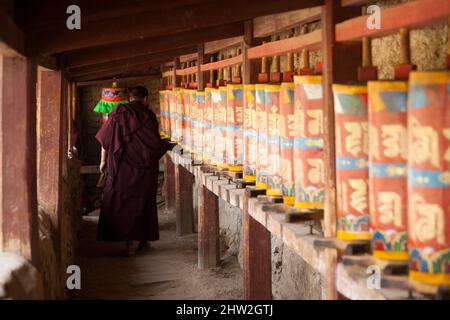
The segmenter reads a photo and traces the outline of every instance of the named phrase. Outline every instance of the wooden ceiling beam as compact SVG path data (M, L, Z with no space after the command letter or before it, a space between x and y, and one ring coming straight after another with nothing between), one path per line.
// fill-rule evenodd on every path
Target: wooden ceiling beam
M63 28L33 33L28 44L32 53L46 55L68 51L141 39L150 37L165 36L169 37L173 34L242 21L264 15L323 5L323 0L306 0L302 1L282 0L249 0L245 1L237 0L227 1L210 1L206 4L193 6L180 10L175 10L159 13L150 17L146 12L124 17L120 19L108 19L84 24L81 30L73 31Z
M172 36L164 36L155 38L151 38L114 45L94 48L93 49L73 51L64 55L65 65L67 69L89 65L146 54L154 54L160 52L181 48L206 41L226 38L232 36L241 35L243 31L243 27L242 23L232 23L234 24L225 25L204 29L176 34Z
M192 46L184 48L147 55L143 55L125 59L115 60L103 63L76 68L70 70L70 74L74 77L82 76L83 75L103 71L107 71L115 68L118 66L127 66L138 65L144 63L148 63L154 61L166 61L176 56L196 51L197 46Z
M0 9L0 54L11 56L14 55L25 55L25 35L17 26L13 17L9 11L7 11L7 8L2 6Z
M111 69L107 71L101 71L77 77L71 77L71 81L78 82L98 80L109 78L130 77L148 75L154 75L155 73L154 71L150 70L150 68L159 64L163 61L155 61L153 62L145 63L137 65L124 67L120 66L115 69Z

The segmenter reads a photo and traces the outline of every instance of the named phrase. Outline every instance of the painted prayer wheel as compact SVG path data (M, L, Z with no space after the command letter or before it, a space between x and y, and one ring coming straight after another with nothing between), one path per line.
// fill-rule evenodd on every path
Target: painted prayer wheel
M226 143L226 164L230 171L239 172L243 171L243 160L244 156L243 137L243 86L236 84L227 84L227 123L226 130L227 128Z
M191 153L195 153L195 142L196 144L195 137L195 131L197 112L197 91L195 90L189 90L190 96L190 107L189 109L187 127L189 131L189 140L188 149Z
M213 93L216 89L212 88L205 88L205 103L204 120L203 143L203 158L207 161L211 161L213 156L214 148L214 135L213 126L214 120L213 97L212 99Z
M101 113L102 115L101 121L103 125L108 119L108 115L114 110L117 105L124 103L128 103L128 94L126 88L120 88L114 87L116 83L113 83L113 87L109 88L103 88L102 91L101 100L98 102L93 111L97 113Z
M194 143L195 149L196 159L203 160L204 134L204 129L205 125L204 121L205 111L205 96L206 96L205 92L197 92L196 99L197 97L197 107L196 118L194 128L195 128L194 135Z
M325 193L324 184L323 137L324 130L323 125L323 88L321 76L305 76L294 76L295 90L295 95L294 116L295 120L294 155L295 207L301 209L323 209Z
M170 121L170 134L171 140L172 142L176 142L176 132L177 118L176 114L177 110L177 93L175 87L169 94L168 101L169 99L169 111L170 117L169 115Z
M255 95L255 85L247 84L244 87L244 154L243 177L244 181L248 182L252 182L256 181L256 164L258 141L258 126Z
M371 234L369 228L368 159L368 107L367 86L333 85L335 113L336 137L336 165L337 199L337 237L342 240L371 240Z
M172 121L171 119L172 117L170 109L170 106L173 100L173 94L171 90L166 90L166 134L168 138L170 138L172 134L171 131L172 125Z
M182 145L183 134L182 129L183 131L183 125L182 120L183 122L184 104L184 88L177 88L179 87L173 89L176 96L176 102L175 123L175 140Z
M213 128L214 132L214 151L213 155L212 164L222 168L226 168L226 140L227 132L226 128L227 122L227 87L220 87L217 89L215 89L212 93L214 116Z
M181 143L180 143L183 148L184 149L189 152L190 150L190 115L191 101L190 103L191 95L191 89L184 89L183 92L184 101L182 111L182 138Z
M401 81L370 81L368 85L369 115L369 132L370 138L369 155L370 227L372 234L372 243L373 255L377 258L384 260L408 260L407 239L407 112L406 114L408 83Z
M267 180L268 148L267 125L268 124L267 117L267 112L265 102L265 84L255 84L256 111L258 124L258 144L257 148L256 169L256 188L263 189L267 189Z
M408 142L409 146L408 163L408 244L410 256L410 279L422 283L434 285L450 285L450 128L450 72L411 72L410 79L408 109Z
M280 85L275 85L269 84L265 86L265 103L267 114L267 126L268 142L267 157L268 161L267 170L267 195L272 196L282 196L281 169L281 139L280 94Z
M166 100L165 92L163 91L159 91L159 95L160 111L160 135L164 137L165 135L165 98Z
M294 83L289 82L281 83L280 102L280 124L281 128L280 132L281 142L280 148L281 156L281 168L280 172L283 198L283 202L290 205L294 205L294 194L295 190L294 179L294 157L293 152L295 131L294 110Z

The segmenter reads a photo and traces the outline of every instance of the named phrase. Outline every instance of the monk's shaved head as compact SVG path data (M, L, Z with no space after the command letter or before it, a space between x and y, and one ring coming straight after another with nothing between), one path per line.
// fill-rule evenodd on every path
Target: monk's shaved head
M145 87L141 86L137 86L132 88L129 90L130 101L139 101L143 102L148 96L149 95L148 91Z

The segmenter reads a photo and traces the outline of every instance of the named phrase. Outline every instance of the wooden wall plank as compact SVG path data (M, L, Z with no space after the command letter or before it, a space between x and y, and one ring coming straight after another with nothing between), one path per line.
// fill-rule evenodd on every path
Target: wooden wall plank
M36 140L36 90L37 68L35 63L20 57L8 57L0 55L0 213L1 217L0 234L0 250L16 252L31 260L38 268L40 263L38 230L37 205Z

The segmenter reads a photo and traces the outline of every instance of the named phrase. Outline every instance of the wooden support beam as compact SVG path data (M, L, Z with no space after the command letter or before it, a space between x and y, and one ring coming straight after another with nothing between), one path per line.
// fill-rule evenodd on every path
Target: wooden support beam
M212 192L207 189L203 184L199 183L198 186L198 268L200 269L217 268L220 264L219 218L218 197Z
M450 15L450 1L446 0L442 0L424 1L420 0L397 5L389 8L382 9L381 14L381 29L371 29L367 28L367 16L359 16L340 23L336 25L336 41L353 41L360 40L364 37L379 37L397 33L400 28L417 28L447 20Z
M254 38L261 38L266 37L284 30L290 29L303 24L317 20L320 20L321 14L321 7L319 6L317 7L309 8L264 16L255 18L253 19L254 31Z
M176 232L177 236L180 236L193 233L194 231L194 223L193 200L193 175L182 166L178 164L179 165L175 165L175 195L176 217Z
M192 31L179 33L169 36L164 36L142 39L131 41L117 45L112 45L64 53L65 67L70 68L106 62L113 60L123 59L143 55L147 55L186 47L196 43L202 43L207 41L226 38L238 35L242 35L243 29L241 22Z
M264 15L311 7L323 4L323 0L296 1L288 0L249 0L244 2L240 0L230 0L225 2L221 1L210 1L205 4L193 6L186 10L179 10L162 12L149 19L148 13L144 12L122 18L120 22L120 28L117 28L117 19L110 19L85 23L82 29L74 32L65 28L59 28L33 33L29 39L29 46L32 52L46 55L79 49L105 45L164 35L168 36L176 33L211 27L243 21ZM223 14L232 8L234 14Z
M225 39L206 42L205 45L205 54L209 54L214 53L227 48L239 45L243 40L243 36L235 36L237 37L233 37Z
M204 64L205 60L205 54L204 52L205 48L204 44L200 44L198 45L197 58L197 66L196 64L197 72L196 70L197 75L197 79L198 85L197 89L200 91L203 91L205 87L205 78L204 74L201 70L201 65Z
M88 74L117 69L119 67L127 67L131 68L137 65L147 64L150 65L157 65L154 61L158 62L165 61L181 54L184 54L188 52L195 52L197 48L196 46L191 46L187 47L181 48L154 54L137 56L130 58L117 60L113 60L108 62L80 67L74 68L70 70L71 76L76 77L82 76Z
M25 55L25 35L17 26L12 15L6 11L3 7L0 7L0 54L11 56L19 54L21 55Z
M99 80L87 81L79 82L75 82L76 87L86 86L97 85L106 83L110 83L119 79L120 79L120 83L134 82L139 81L144 81L144 79L159 78L160 78L160 75L144 75L140 76L131 77L123 78L112 78Z
M242 62L242 53L241 55L235 56L231 58L218 61L205 64L201 65L201 71L205 72L206 71L222 69L226 67L233 66L237 64L241 64Z
M361 65L361 47L359 43L354 43L344 44L335 42L335 24L351 15L355 16L361 13L359 9L349 8L345 11L340 5L340 0L326 0L322 10L322 52L323 74L324 131L324 153L325 173L325 184L324 231L326 237L335 237L337 220L336 213L336 170L335 147L335 131L334 108L332 85L335 83L343 83L357 80L357 74L358 66ZM336 280L335 276L336 272L337 258L336 250L332 249L326 249L326 262L329 266L326 278L327 284L327 299L337 299Z
M180 85L180 77L177 76L177 69L179 68L180 64L180 62L179 57L175 57L173 61L173 71L172 69L173 75L172 74L173 80L173 84L175 87L179 87Z
M36 64L27 59L19 57L8 57L0 55L0 204L0 251L17 252L33 262L35 266L39 268L40 260L38 230L37 199L36 146L36 78L37 69Z
M60 200L61 193L62 155L63 151L62 136L63 111L62 104L63 100L62 91L62 73L58 71L48 71L40 68L38 75L38 129L38 200L40 205L50 217L54 226L59 226L59 219L61 199Z
M307 49L311 50L320 49L322 40L322 34L321 30L315 30L315 31L302 35L295 37L280 40L266 43L259 46L254 47L248 50L248 55L249 59L259 59L263 57L266 57L283 55L289 52L298 52L303 49Z
M252 217L250 216L248 208L249 204L249 196L244 194L243 226L243 267L244 289L244 299L251 300L272 300L272 284L271 261L271 234L267 229Z
M189 62L193 60L197 59L197 54L196 52L194 53L186 54L182 55L179 57L180 61L180 63Z
M170 211L175 209L175 166L171 159L169 154L166 154L164 158L164 190L165 206L166 210Z

